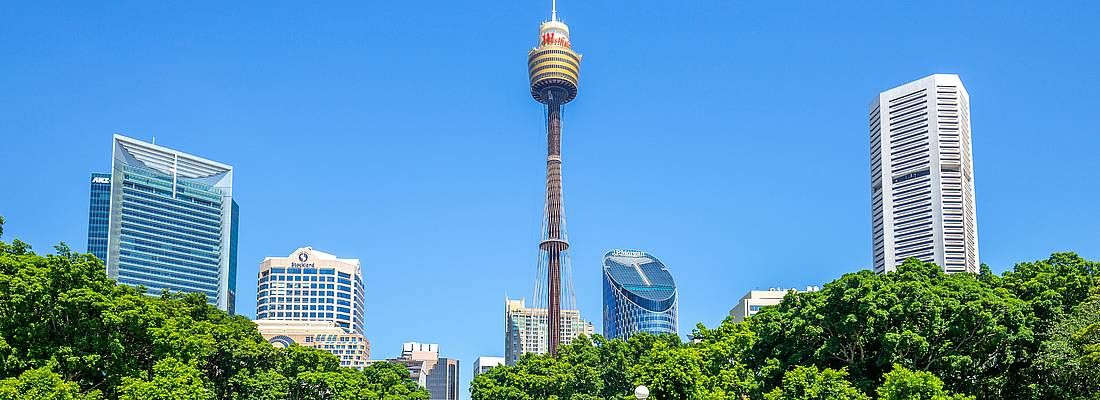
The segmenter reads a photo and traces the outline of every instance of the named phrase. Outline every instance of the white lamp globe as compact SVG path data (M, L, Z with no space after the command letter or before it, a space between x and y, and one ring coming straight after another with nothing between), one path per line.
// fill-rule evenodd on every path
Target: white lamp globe
M649 390L646 386L642 385L636 388L634 392L635 397L640 400L643 400L648 398L650 393L649 394Z

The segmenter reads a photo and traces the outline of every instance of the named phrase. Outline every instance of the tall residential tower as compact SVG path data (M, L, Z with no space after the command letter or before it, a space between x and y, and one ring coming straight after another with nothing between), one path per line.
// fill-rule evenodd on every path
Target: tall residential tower
M874 271L881 273L892 271L908 257L939 264L947 272L979 272L979 262L969 105L968 93L957 75L935 74L883 92L871 102L869 113L871 161L872 229Z
M114 135L111 174L92 174L89 219L88 251L105 261L108 276L123 284L145 287L147 295L159 295L162 291L203 293L218 308L233 313L236 289L236 256L238 208L232 197L233 170L231 166L160 146L119 135Z
M538 46L528 52L528 67L531 94L535 100L545 105L547 136L547 160L545 210L539 247L538 276L535 291L535 307L546 307L548 317L547 350L553 356L562 340L562 310L575 310L575 300L572 288L569 246L566 230L562 189L562 163L561 148L562 122L561 117L563 105L574 99L578 92L579 65L582 58L571 47L568 26L557 18L555 0L550 21L543 23L540 28Z
M524 353L546 354L548 350L548 311L545 307L531 308L526 307L524 299L513 300L506 298L505 331L505 361L507 365L514 365ZM568 345L576 338L582 334L590 336L594 333L594 327L592 323L582 319L578 310L572 309L562 310L558 331L561 339L561 345Z

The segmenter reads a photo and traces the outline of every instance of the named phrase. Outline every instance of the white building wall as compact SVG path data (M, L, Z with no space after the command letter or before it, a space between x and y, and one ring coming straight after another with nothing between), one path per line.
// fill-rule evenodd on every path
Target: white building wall
M871 147L872 229L873 262L875 271L881 273L895 270L896 266L909 257L937 263L947 272L977 272L979 267L968 93L957 75L937 74L882 92L870 105L868 114Z

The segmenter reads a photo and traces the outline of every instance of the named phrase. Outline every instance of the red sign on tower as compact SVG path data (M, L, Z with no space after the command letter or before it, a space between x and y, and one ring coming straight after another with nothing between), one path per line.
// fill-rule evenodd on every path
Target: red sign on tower
M557 45L569 48L570 44L567 37L550 32L542 35L541 45Z

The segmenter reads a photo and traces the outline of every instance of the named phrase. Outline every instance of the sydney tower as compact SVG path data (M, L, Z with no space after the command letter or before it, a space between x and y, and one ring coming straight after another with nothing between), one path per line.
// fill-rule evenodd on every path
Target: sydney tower
M569 244L567 239L562 188L562 162L561 151L563 106L575 98L578 92L579 67L581 58L571 47L568 26L557 19L555 0L551 20L541 24L538 45L529 52L528 60L531 94L535 100L545 105L547 137L547 159L545 213L543 222L538 265L539 275L545 274L545 288L540 277L536 281L536 304L544 294L547 311L547 350L552 355L556 355L561 338L562 308L575 309L575 302L572 291L571 268L568 252ZM564 274L566 305L562 305Z

